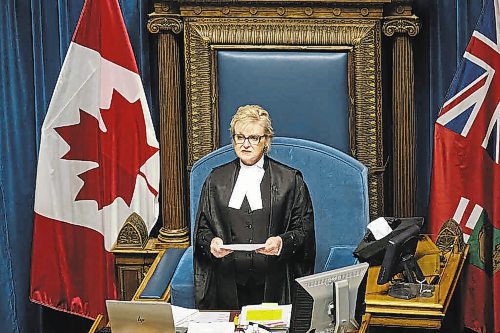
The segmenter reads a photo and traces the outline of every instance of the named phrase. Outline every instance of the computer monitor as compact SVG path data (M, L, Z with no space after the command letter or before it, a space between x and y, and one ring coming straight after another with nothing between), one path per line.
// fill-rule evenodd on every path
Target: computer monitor
M290 333L306 333L313 332L317 333L326 332L332 333L347 332L353 330L357 330L358 325L355 319L356 304L358 291L359 286L365 275L368 268L368 263L362 263L330 271L320 273L296 279L296 288L295 297L292 306L292 310L290 326Z
M423 274L415 259L415 252L419 238L420 230L420 225L411 225L403 230L398 234L389 239L378 277L377 283L381 285L388 282L397 274L403 272L403 282L414 283L424 283L425 279Z

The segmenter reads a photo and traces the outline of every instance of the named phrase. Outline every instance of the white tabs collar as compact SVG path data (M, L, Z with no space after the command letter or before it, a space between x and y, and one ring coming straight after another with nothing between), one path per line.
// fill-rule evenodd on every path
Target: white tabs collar
M255 210L262 209L262 198L260 188L260 184L265 173L264 166L264 155L258 162L250 166L243 164L240 159L240 169L228 206L236 209L240 209L245 196L246 196L252 211Z

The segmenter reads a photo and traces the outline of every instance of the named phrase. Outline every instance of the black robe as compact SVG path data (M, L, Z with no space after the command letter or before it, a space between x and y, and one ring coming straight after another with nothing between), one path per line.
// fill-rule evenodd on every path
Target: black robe
M265 156L265 161L271 180L271 211L269 225L269 236L280 236L282 240L282 248L279 256L268 256L268 266L274 268L265 275L264 301L276 300L281 304L288 304L292 302L292 285L295 278L312 274L314 270L315 250L314 220L311 199L306 185L300 172ZM228 204L239 170L239 158L233 161L213 169L203 185L196 221L194 243L194 281L196 306L200 309L238 309L238 302L234 270L220 272L215 268L218 260L234 260L232 253L220 259L214 257L210 251L211 240L215 237L220 237L226 245L231 243L231 229L224 213Z

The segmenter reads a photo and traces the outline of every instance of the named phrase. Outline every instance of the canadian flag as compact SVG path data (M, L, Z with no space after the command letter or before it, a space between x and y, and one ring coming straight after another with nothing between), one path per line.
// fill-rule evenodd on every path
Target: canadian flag
M30 298L34 302L89 318L105 313L105 299L117 299L113 256L110 252L125 221L133 213L137 213L144 221L149 232L157 220L158 212L159 164L159 148L138 70L117 0L86 0L75 32L66 57L42 127L36 185Z

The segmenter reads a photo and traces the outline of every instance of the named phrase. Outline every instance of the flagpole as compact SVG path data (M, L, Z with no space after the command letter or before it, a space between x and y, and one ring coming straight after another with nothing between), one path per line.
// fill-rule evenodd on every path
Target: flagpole
M155 4L155 12L150 15L147 27L151 33L159 34L158 43L158 70L160 79L159 84L160 130L161 192L163 223L159 233L157 247L188 246L189 242L189 232L186 221L185 188L185 172L184 153L182 135L183 131L182 112L182 103L180 83L180 63L178 34L183 31L182 21L177 11L166 4Z

